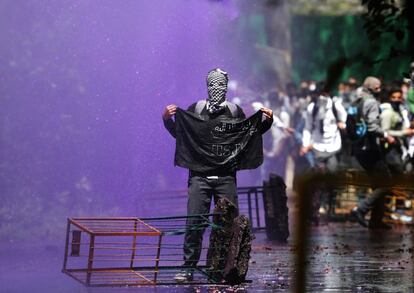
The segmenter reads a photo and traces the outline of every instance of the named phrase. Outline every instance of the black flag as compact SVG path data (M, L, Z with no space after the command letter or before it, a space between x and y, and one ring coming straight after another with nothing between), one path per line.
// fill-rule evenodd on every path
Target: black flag
M201 116L178 108L175 116L176 124L176 142L175 165L199 172L210 173L217 171L233 171L245 169L254 169L261 165L263 161L263 155L262 138L260 129L261 125L262 115L260 111L246 119L234 118L219 118L206 120Z

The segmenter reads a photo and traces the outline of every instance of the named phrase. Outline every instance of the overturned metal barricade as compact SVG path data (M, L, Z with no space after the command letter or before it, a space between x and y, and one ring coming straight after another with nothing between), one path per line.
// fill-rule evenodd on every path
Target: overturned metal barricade
M62 271L86 286L135 286L165 284L175 284L173 277L182 268L183 258L182 254L183 244L183 236L187 228L186 224L187 216L179 216L177 217L141 218L69 218L67 224L64 262ZM217 273L206 267L207 259L207 250L216 248L208 245L210 232L212 228L219 230L220 226L214 224L210 219L213 214L191 216L200 218L199 224L193 226L189 229L207 229L204 238L201 258L195 272L193 284L209 284L216 281L211 276Z
M82 283L88 286L117 285L142 284L154 284L157 279L160 252L162 237L162 232L137 218L69 218L67 224L65 251L63 268L63 272ZM145 271L143 270L138 272L133 268L139 263L148 264L149 262L154 269ZM148 244L140 243L140 239L144 237L153 240Z

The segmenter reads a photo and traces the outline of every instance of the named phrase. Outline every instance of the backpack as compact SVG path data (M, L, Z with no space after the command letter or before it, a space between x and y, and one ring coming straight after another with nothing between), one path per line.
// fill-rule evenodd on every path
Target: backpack
M237 117L238 111L237 105L231 102L227 101L225 101L226 105L229 109L233 117ZM197 102L195 108L195 113L197 114L201 114L202 111L206 105L206 100L201 100Z
M319 104L317 99L314 103L314 106L312 112L312 122L313 120L312 127L312 133L316 126L316 117L318 113L319 109ZM332 104L332 111L335 118L336 122L339 122L340 121L338 117L338 112L336 107L335 102L332 98L328 98L331 100ZM321 123L320 128L320 133L323 133L323 126Z
M367 125L363 117L362 112L363 105L364 99L358 99L352 103L349 107L347 111L346 131L348 138L352 141L359 141L364 138L367 134Z

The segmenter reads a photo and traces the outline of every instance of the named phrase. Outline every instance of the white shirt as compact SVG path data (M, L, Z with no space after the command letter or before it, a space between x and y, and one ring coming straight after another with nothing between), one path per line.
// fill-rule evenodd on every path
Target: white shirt
M312 114L315 103L313 102L307 107L305 125L303 132L303 146L307 147L311 144L315 150L322 152L335 152L341 149L341 137L339 129L337 125L338 121L344 122L345 123L347 115L346 111L340 101L334 101L336 110L337 112L338 120L335 117L333 110L333 100L329 98L320 96L319 100L326 103L326 111L322 121L322 126L323 130L321 134L319 121L313 122L314 118ZM314 116L317 120L318 114Z
M268 155L271 157L276 156L280 154L282 149L284 146L284 141L288 136L284 131L285 128L289 127L290 121L290 117L288 113L286 111L282 110L278 116L277 115L273 115L274 122L272 125L270 130L272 135L272 147Z

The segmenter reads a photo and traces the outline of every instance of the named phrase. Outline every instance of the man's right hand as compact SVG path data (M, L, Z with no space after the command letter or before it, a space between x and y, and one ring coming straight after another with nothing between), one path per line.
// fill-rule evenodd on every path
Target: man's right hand
M287 128L283 128L284 133L288 135L292 135L295 131L296 130L290 127L285 127Z
M393 136L389 135L385 138L385 139L388 144L394 144L395 142L395 138Z
M312 150L312 145L308 145L310 146L305 146L307 147L303 146L301 147L299 153L300 156L304 156L307 153Z
M173 104L171 104L166 107L162 115L163 120L167 120L171 119L174 114L175 116L175 114L177 110L177 106Z
M405 128L404 135L407 136L413 136L414 134L414 129L412 128L407 128L406 130Z

